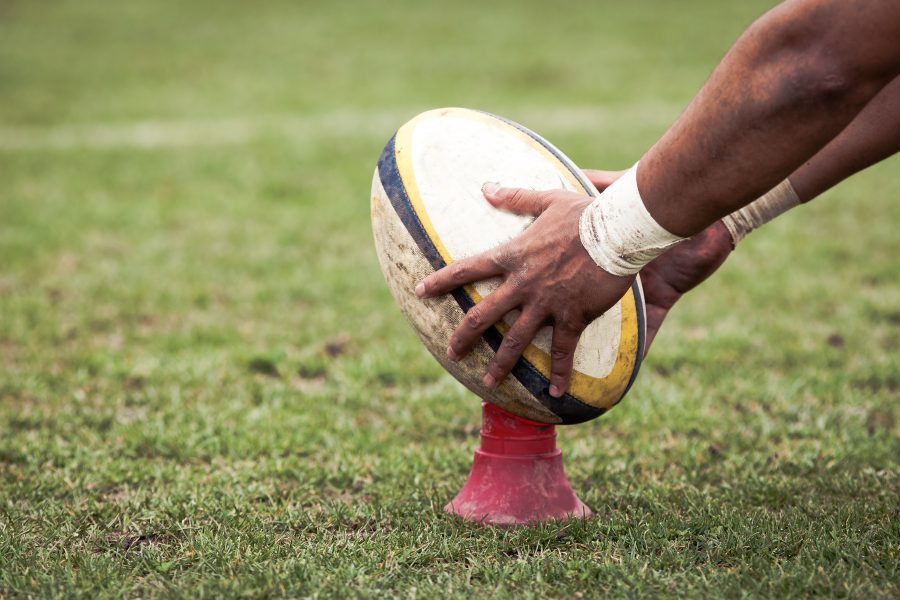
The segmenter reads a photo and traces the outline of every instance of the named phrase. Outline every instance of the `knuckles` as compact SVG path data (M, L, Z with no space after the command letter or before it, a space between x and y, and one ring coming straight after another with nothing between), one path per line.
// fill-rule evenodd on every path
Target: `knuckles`
M558 348L551 348L550 356L553 361L562 361L567 359L573 354L570 350L556 347Z
M518 188L512 188L503 195L501 197L510 208L519 208L523 205L526 198L526 194L525 190Z
M464 319L464 321L468 328L475 330L479 329L483 323L483 317L482 310L476 305L469 309Z
M458 262L451 271L450 276L450 280L454 283L460 285L468 283L471 270L469 266L462 262Z
M518 272L513 272L515 273L510 274L507 280L509 285L515 289L520 289L526 285L527 281L526 277L522 273Z
M553 327L556 332L563 334L567 337L573 337L577 339L592 319L585 318L580 310L564 309L558 311L553 320Z
M508 333L504 336L503 345L510 354L519 354L524 348L524 341L518 334L512 333Z
M487 372L493 376L498 382L504 379L508 373L511 368L511 364L509 367L504 367L500 362L495 360L489 364L487 368Z
M498 247L491 257L495 266L499 269L505 271L510 271L519 263L520 253L510 244L503 244L505 245Z

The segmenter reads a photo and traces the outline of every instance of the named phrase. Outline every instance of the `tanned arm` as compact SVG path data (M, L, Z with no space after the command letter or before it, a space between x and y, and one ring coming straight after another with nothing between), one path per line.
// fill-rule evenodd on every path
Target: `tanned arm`
M808 202L852 175L900 151L900 78L896 78L873 98L852 122L819 152L790 175L789 179L802 203ZM712 275L730 254L733 248L732 237L720 220L689 240L676 246L644 267L641 275L647 307L647 351L652 343L662 323L675 303L686 293ZM618 177L618 172L586 171L593 183L602 190Z
M792 173L789 178L801 202L808 202L857 172L900 152L900 76L879 92L844 130L813 157ZM733 238L720 220L688 240L677 245L644 267L641 273L647 311L647 342L644 353L648 351L662 323L675 303L686 293L696 287L714 273L725 261L733 250ZM622 175L623 171L585 170L586 174L598 189L603 190Z

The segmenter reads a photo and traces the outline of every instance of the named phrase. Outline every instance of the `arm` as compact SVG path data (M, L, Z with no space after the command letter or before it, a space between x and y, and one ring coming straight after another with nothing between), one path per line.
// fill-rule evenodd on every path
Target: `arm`
M853 174L900 151L900 76L878 93L845 129L814 156L788 177L801 203L808 202ZM659 328L674 304L686 293L712 275L727 258L738 241L728 230L722 221L718 221L695 236L665 253L644 267L641 274L647 308L647 351L652 343ZM604 189L619 177L622 172L587 170L586 174L598 189Z
M551 394L558 397L567 389L575 348L583 327L618 301L632 282L636 271L665 250L666 245L639 246L663 230L669 239L691 235L752 200L793 171L843 129L863 107L900 69L900 2L881 0L849 3L838 0L792 0L766 14L741 37L682 116L642 160L631 188L628 208L642 211L643 230L628 231L618 238L600 236L598 249L608 256L632 259L627 269L599 269L579 234L579 223L586 208L617 206L612 185L593 205L588 197L560 191L538 192L485 187L485 197L496 206L539 217L522 235L487 253L454 263L422 281L415 292L423 297L446 293L463 284L494 276L504 277L504 284L472 309L452 337L448 354L453 360L465 356L486 328L517 307L523 310L490 364L484 382L493 388L503 379L541 326L553 325ZM616 240L638 245L636 252L623 252ZM632 225L629 218L613 224L621 229Z
M852 175L900 151L900 77L896 77L877 94L842 132L792 174L789 178L802 203L808 202Z
M858 113L900 71L900 4L894 1L843 2L839 0L801 0L783 3L765 15L743 34L684 113L643 158L638 173L638 186L647 209L666 230L687 237L765 193L808 160L849 124Z

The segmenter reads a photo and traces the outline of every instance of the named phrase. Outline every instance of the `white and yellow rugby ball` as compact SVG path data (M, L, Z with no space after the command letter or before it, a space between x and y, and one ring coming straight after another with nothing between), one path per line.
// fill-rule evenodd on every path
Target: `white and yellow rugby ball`
M574 360L575 369L568 392L558 399L549 395L551 328L545 327L527 348L509 376L496 390L489 390L481 383L486 367L518 313L509 313L502 322L490 328L468 357L456 364L445 357L450 338L466 311L499 286L498 278L455 289L451 295L420 301L413 290L424 277L456 260L483 252L522 233L534 219L495 209L484 198L480 188L486 182L498 182L501 186L537 189L564 189L597 197L597 190L565 155L537 134L511 121L483 112L456 107L425 112L403 125L385 146L374 175L371 208L375 243L382 271L396 301L433 356L464 385L483 398L515 414L546 423L579 423L603 414L623 397L636 377L643 354L645 335L645 310L639 279L615 307L591 323L581 337Z

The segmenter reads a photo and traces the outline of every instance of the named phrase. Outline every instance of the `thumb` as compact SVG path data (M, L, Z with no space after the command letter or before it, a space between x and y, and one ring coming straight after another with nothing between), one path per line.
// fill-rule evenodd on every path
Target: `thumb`
M550 194L546 191L538 191L519 188L504 188L493 182L487 182L482 187L482 191L485 197L494 207L506 210L517 214L539 216L550 204Z

